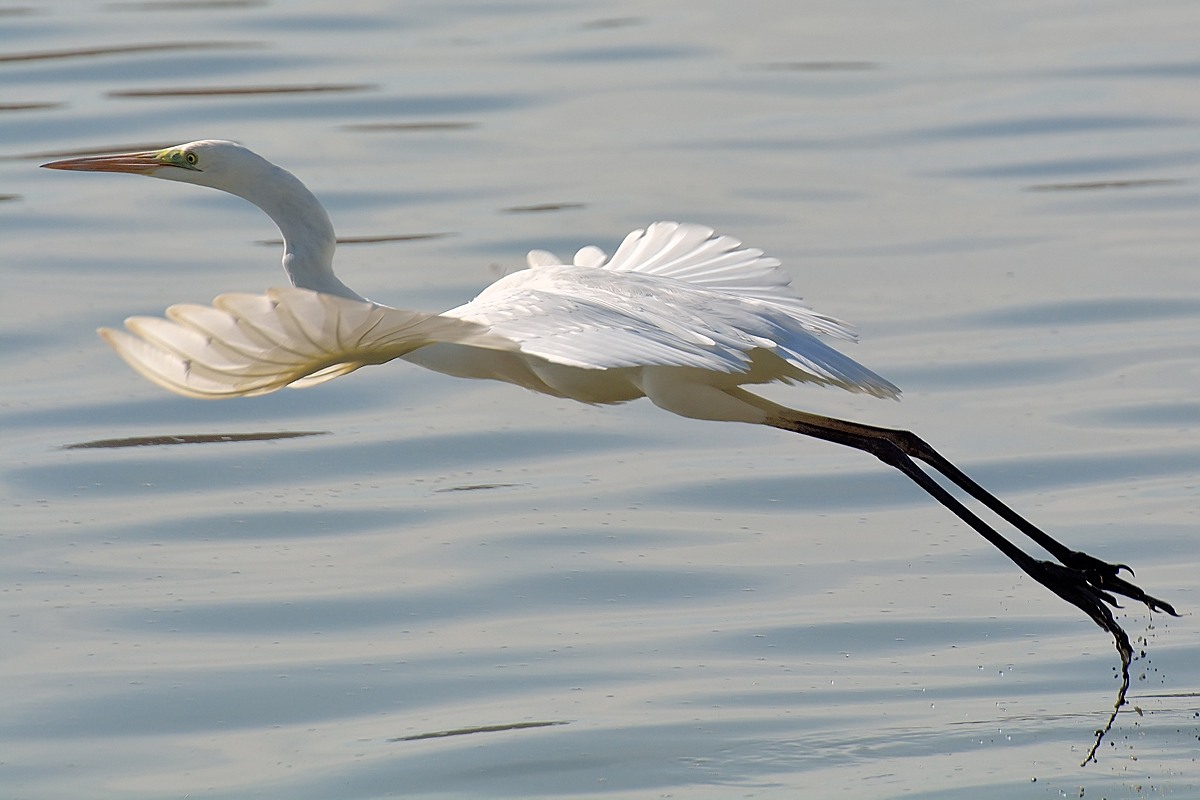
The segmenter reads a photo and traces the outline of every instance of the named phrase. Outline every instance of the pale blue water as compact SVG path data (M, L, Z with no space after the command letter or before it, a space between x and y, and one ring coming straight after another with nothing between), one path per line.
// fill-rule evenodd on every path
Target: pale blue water
M1192 797L1200 784L1197 608L1200 386L1200 74L1195 3L1021 4L603 3L67 3L0 9L0 191L0 428L3 438L0 586L0 796L16 798L755 797ZM128 371L92 332L128 316L282 282L270 221L234 197L139 178L42 172L35 165L67 152L171 144L203 137L236 138L299 174L325 201L342 236L449 235L341 248L339 268L350 285L387 303L434 310L462 302L536 246L568 253L589 242L613 248L626 231L661 217L708 223L782 258L815 308L860 324L855 355L906 390L901 404L800 387L770 392L785 404L919 431L986 485L1064 541L1137 568L1139 582L1186 613L1173 621L1131 605L1119 617L1142 648L1130 700L1094 765L1078 766L1116 691L1112 643L1076 611L1031 582L949 514L867 457L772 431L672 419L645 403L598 410L395 365L367 370L320 388L215 404L170 397ZM274 441L73 450L62 446L107 438L280 431L328 431L325 436ZM321 88L318 92L194 94L195 90ZM487 726L511 729L404 741L398 738Z

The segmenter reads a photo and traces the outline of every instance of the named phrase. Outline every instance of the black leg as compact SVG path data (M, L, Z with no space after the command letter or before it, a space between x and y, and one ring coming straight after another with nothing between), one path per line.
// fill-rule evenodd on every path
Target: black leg
M1128 637L1108 606L1119 607L1113 592L1145 603L1150 608L1178 616L1171 605L1149 595L1119 576L1121 568L1133 573L1128 566L1110 564L1085 553L1068 548L1023 518L911 432L877 427L785 409L761 400L758 407L772 411L765 424L861 450L896 468L1000 550L1024 572L1082 611L1113 637L1121 662L1122 682L1106 725L1096 732L1096 738L1083 763L1092 761L1106 733L1110 730L1121 707L1125 704L1130 681L1129 668L1134 654ZM914 458L927 464L1049 552L1059 563L1033 558L978 517L913 462Z
M871 452L886 463L899 469L1013 559L1013 554L992 537L1004 539L990 527L987 534L927 486L913 474L911 460L908 468L901 466L880 442L886 442L905 455L926 463L1047 551L1062 565L1084 576L1090 586L1101 591L1106 602L1117 605L1108 593L1115 593L1146 604L1150 609L1178 616L1170 604L1147 594L1139 587L1120 577L1119 572L1123 569L1133 574L1132 569L1123 564L1111 564L1081 551L1072 550L1031 523L985 489L919 437L909 431L881 428L843 420L796 412L794 418L771 421L773 425Z
M805 418L771 421L777 427L868 452L901 472L995 546L1028 575L1083 611L1101 627L1113 635L1123 660L1131 656L1132 650L1127 636L1116 622L1106 604L1116 605L1115 598L1101 587L1091 582L1088 573L1075 568L1033 558L1011 542L967 508L919 467L892 437L873 430L861 434L854 423L826 426Z

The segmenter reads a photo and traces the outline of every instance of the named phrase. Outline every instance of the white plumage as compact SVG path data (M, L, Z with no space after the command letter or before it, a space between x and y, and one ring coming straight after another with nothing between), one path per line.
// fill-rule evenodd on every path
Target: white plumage
M721 384L809 381L890 398L899 393L892 384L816 338L817 333L852 340L854 335L843 323L809 310L794 293L778 261L704 226L661 222L628 235L611 260L596 246L583 248L570 265L542 250L529 253L529 268L502 277L470 302L436 316L297 288L272 289L264 295L233 294L217 297L212 307L179 304L167 310L166 318L134 317L126 321L127 333L103 328L100 335L138 372L163 387L190 397L213 398L258 395L287 386L307 387L364 366L403 357L447 374L509 381L539 391L594 404L626 400L641 396L641 367L676 367L722 374Z
M1174 615L1172 607L1119 576L1121 567L1064 546L997 499L914 434L784 408L741 388L776 381L827 384L880 397L897 397L898 388L816 337L854 338L845 324L812 311L799 300L779 262L703 226L661 222L629 234L610 259L595 245L582 248L569 265L544 250L529 253L529 268L498 279L470 302L437 315L371 303L341 282L332 269L335 240L332 224L317 199L293 175L233 142L206 140L151 152L73 159L44 165L56 169L135 173L211 187L241 196L263 209L278 225L284 237L283 265L295 288L271 289L264 295L226 294L209 306L173 305L164 318L136 317L126 320L127 333L103 328L100 333L135 370L161 386L190 397L217 398L263 394L288 386L311 386L365 366L401 358L447 374L506 381L540 392L590 403L614 403L645 396L664 409L687 417L763 424L863 450L900 471L987 539L1027 574L1079 608L1113 636L1121 656L1124 681L1116 706L1123 704L1132 647L1109 608L1118 593ZM1058 563L1033 558L994 530L914 462L922 461L1046 550Z
M288 386L305 387L327 381L365 365L384 363L430 343L451 340L470 346L509 348L512 343L487 333L486 327L464 320L387 307L297 288L271 288L265 295L229 294L218 296L211 306L180 304L168 308L165 318L133 316L124 322L129 333L102 327L99 333L129 365L154 383L184 396L205 399L260 395Z
M102 328L101 335L138 372L163 387L190 397L219 398L263 394L287 386L309 386L367 365L403 358L450 375L508 381L536 391L589 403L619 402L647 395L659 405L686 416L762 422L763 414L729 391L740 385L778 381L828 384L881 397L897 397L898 388L816 337L855 338L845 324L805 307L776 259L702 226L661 221L629 234L610 258L597 246L582 247L570 264L541 249L528 254L529 268L502 277L467 304L436 315L392 308L371 302L347 287L333 272L334 230L320 202L294 176L236 143L202 140L162 151L70 160L49 165L61 169L132 172L213 187L242 196L264 209L284 233L284 266L296 289L274 289L265 295L223 295L210 307L182 305L169 308L165 319L138 317L126 321L127 333ZM680 401L686 387L697 387L699 397L719 390L728 395L702 409Z
M815 313L800 303L778 261L702 226L660 222L629 234L610 260L595 245L582 249L570 265L540 250L529 254L530 269L509 274L484 290L472 301L442 314L483 324L493 333L515 342L530 366L558 394L587 402L608 402L613 395L625 400L639 395L637 368L678 367L721 374L722 386L778 380L828 383L885 397L899 393L893 385L817 339L816 333L853 339L846 325ZM607 388L590 394L563 390L600 376L572 375L562 368L604 372ZM443 366L414 353L413 358L437 370Z
M619 402L645 395L680 414L717 418L711 409L699 415L662 395L696 383L726 391L742 384L801 381L828 384L881 397L897 397L897 387L818 339L818 334L853 340L849 327L804 306L777 260L702 226L661 221L629 234L610 258L596 245L580 249L570 264L541 249L528 253L529 268L501 278L468 303L437 315L392 308L368 301L342 283L333 270L335 231L319 201L291 174L236 143L208 139L154 152L74 159L46 165L57 169L130 172L217 188L243 197L269 213L284 235L284 267L296 289L273 289L265 295L223 295L210 307L174 305L163 320L137 316L126 321L127 333L102 328L101 335L136 371L165 388L191 397L216 398L263 394L287 386L309 386L367 365L402 358L454 376L503 380L541 392L589 403ZM761 421L762 414L744 407L731 418ZM720 405L746 405L728 396Z

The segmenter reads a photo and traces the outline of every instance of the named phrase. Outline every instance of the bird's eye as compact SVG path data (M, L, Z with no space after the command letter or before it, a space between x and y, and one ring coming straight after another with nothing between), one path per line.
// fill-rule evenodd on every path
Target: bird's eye
M198 160L198 156L192 152L185 152L183 156L186 163L193 166L197 164Z

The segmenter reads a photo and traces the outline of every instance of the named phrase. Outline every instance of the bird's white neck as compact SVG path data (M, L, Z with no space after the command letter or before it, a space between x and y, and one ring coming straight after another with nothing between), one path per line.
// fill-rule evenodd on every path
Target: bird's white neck
M267 193L259 193L252 190L239 194L262 209L278 226L284 241L283 266L292 284L298 287L358 300L366 300L345 285L334 273L332 264L336 241L334 229L328 215L315 196L291 173L275 165L264 162L271 172L269 183L284 190Z

